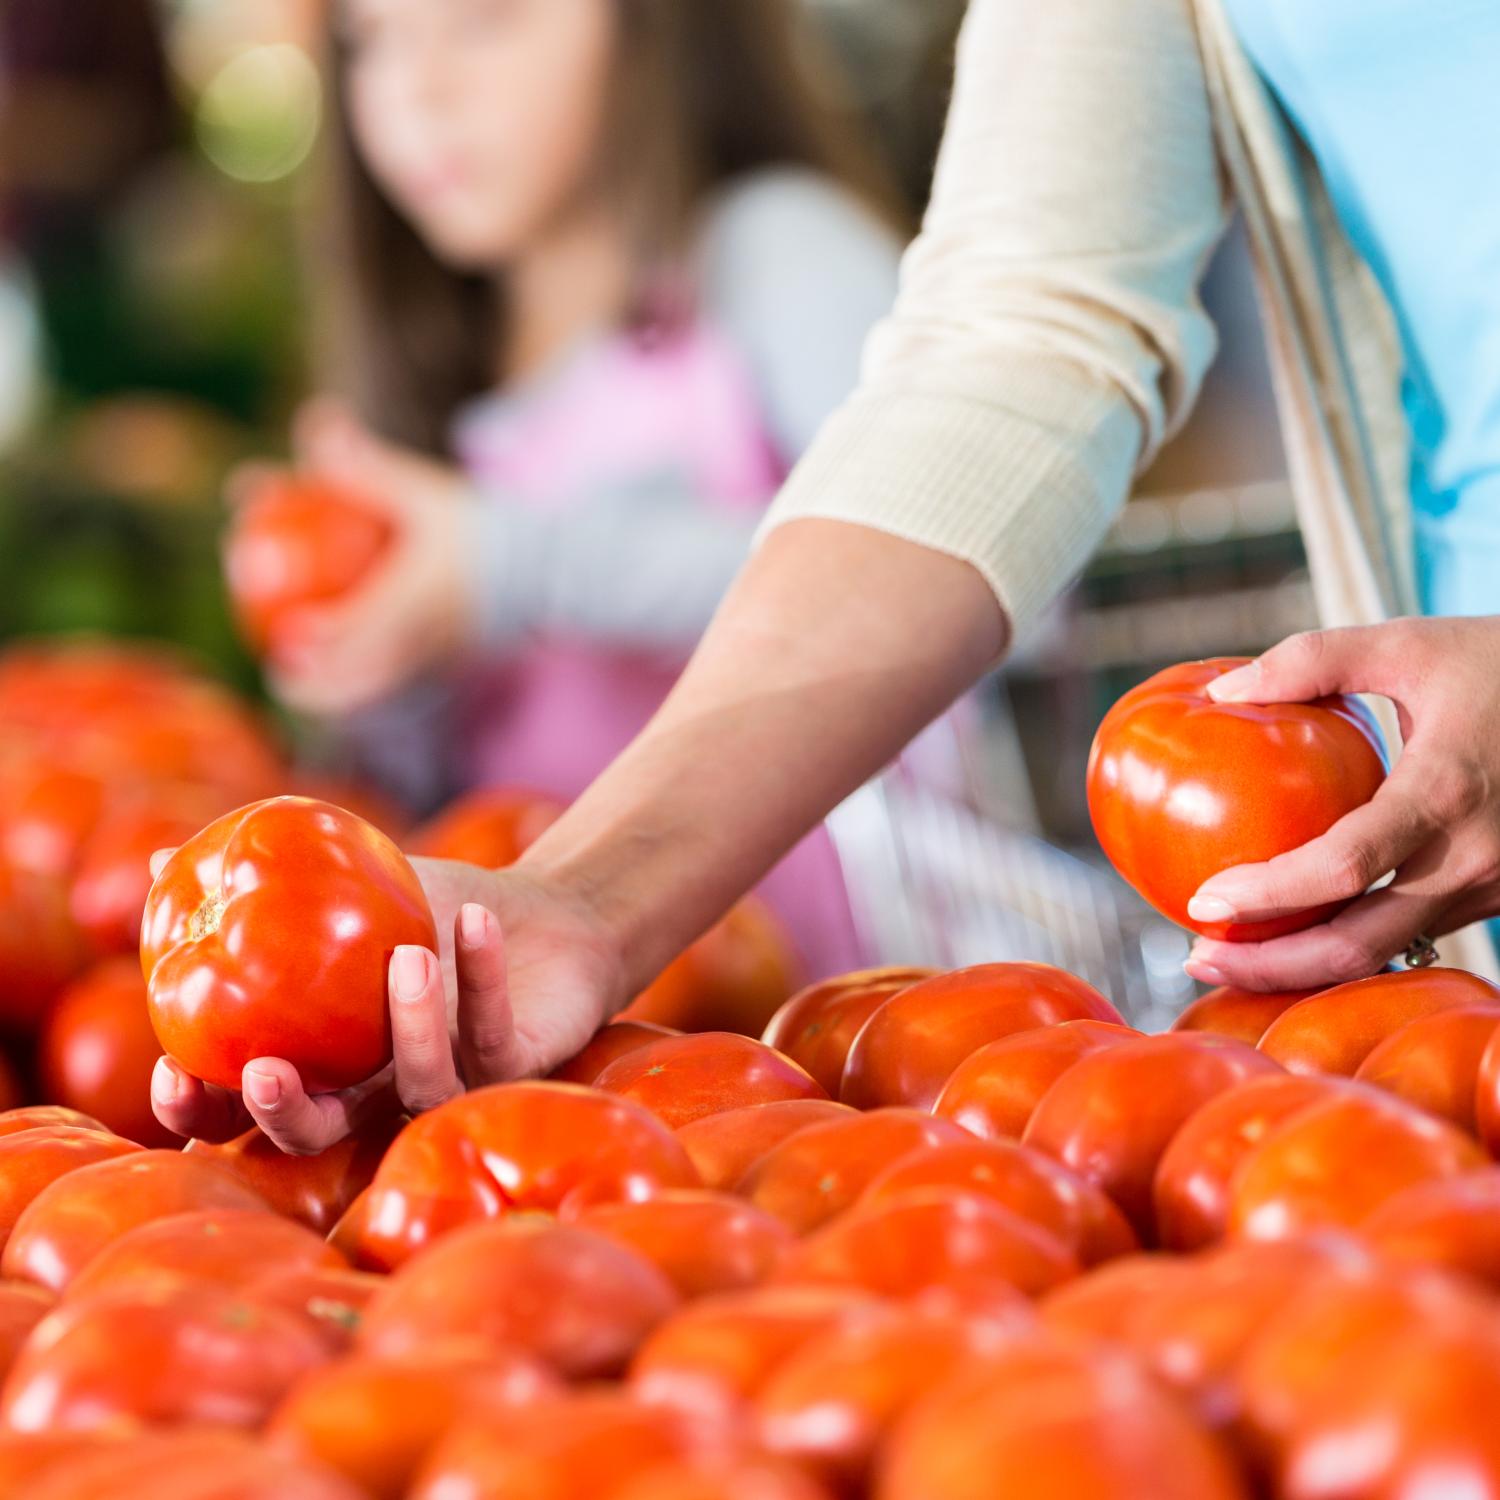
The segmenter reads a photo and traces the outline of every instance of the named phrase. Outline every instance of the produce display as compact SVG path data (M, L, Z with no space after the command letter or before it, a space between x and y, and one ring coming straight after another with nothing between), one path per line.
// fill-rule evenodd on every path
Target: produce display
M0 1500L1116 1500L1447 1500L1500 1492L1500 987L1451 969L1393 972L1306 995L1207 994L1165 1035L1146 1036L1078 978L1037 963L992 963L947 973L880 969L824 981L767 1008L766 967L728 965L675 1020L628 1012L549 1078L480 1087L414 1119L376 1118L320 1157L286 1157L255 1130L230 1142L164 1143L141 1106L158 1026L183 1064L232 1084L237 1046L285 1049L325 1087L375 1070L389 1046L379 1018L381 957L394 943L432 938L409 860L361 818L287 790L272 741L257 738L265 782L242 776L253 721L177 664L75 647L0 664L0 713L19 703L0 799L0 997L12 1036L40 1038L14 1083L50 1099L0 1110ZM141 896L149 988L116 945L122 917L79 925L76 894L83 853L118 807L147 807L152 787L222 798ZM181 689L218 742L242 748L228 786L168 710L167 771L92 756L106 718L138 694L166 703ZM1172 729L1178 772L1189 763L1194 722L1219 746L1213 710ZM1286 762L1327 752L1320 734L1288 738L1261 726ZM525 793L489 801L513 832ZM454 823L469 838L486 813L476 801ZM715 1009L743 974L740 1011ZM46 780L65 771L82 803ZM80 728L59 719L72 692Z

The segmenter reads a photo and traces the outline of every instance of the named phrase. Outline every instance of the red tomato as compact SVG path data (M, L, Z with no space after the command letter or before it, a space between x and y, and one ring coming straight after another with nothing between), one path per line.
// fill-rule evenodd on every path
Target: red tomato
M956 1067L982 1046L1014 1033L1071 1020L1088 1019L1124 1024L1120 1015L1102 995L1074 976L1046 964L1006 963L983 965L934 978L906 988L880 1005L860 1030L851 1048L839 1097L859 1109L895 1104L930 1110Z
M228 811L223 795L201 786L162 788L105 813L81 845L70 887L70 908L74 921L97 953L138 953L144 908L151 884L150 859L158 850L177 847L210 822Z
M1145 1243L1154 1243L1156 1229L1151 1188L1159 1161L1181 1125L1208 1100L1256 1073L1275 1072L1274 1064L1243 1044L1204 1034L1173 1034L1142 1038L1084 1056L1056 1081L1033 1113L1024 1142L1058 1159L1115 1200Z
M773 1271L794 1238L785 1225L748 1202L723 1194L705 1191L666 1191L646 1201L595 1205L576 1215L574 1222L632 1248L661 1269L684 1298L738 1290L761 1283Z
M57 1291L63 1290L85 1266L129 1229L170 1215L200 1209L265 1209L259 1196L217 1165L179 1152L137 1150L115 1160L102 1160L76 1167L38 1193L16 1221L0 1264L5 1276L27 1279Z
M817 1124L796 1133L761 1156L746 1173L735 1190L801 1235L816 1229L855 1203L871 1181L890 1165L920 1147L963 1142L969 1138L960 1127L913 1110L884 1109Z
M510 1411L502 1410L458 1426L443 1440L424 1465L410 1491L411 1500L449 1500L452 1496L555 1497L559 1500L609 1500L637 1477L689 1451L695 1437L672 1413L640 1407L618 1391L600 1391L541 1401Z
M39 1023L57 992L80 970L87 958L87 949L69 913L66 886L60 879L17 869L0 860L0 1030L28 1033Z
M859 1201L862 1208L875 1207L916 1190L951 1190L989 1198L1050 1233L1086 1266L1138 1250L1138 1240L1118 1207L1106 1195L1057 1162L1012 1140L944 1143L918 1149L901 1158L873 1179Z
M1153 676L1120 699L1101 722L1089 758L1086 795L1095 832L1110 862L1143 897L1171 920L1216 939L1257 942L1317 924L1340 908L1326 906L1260 923L1196 923L1187 914L1188 901L1209 878L1232 867L1263 862L1307 843L1374 796L1388 771L1383 744L1372 714L1355 698L1341 696L1288 705L1215 704L1206 694L1207 683L1243 664L1243 659L1222 658L1176 666Z
M298 769L293 771L282 789L289 793L332 804L360 817L403 846L410 827L410 818L404 809L377 787L362 779L352 779L346 776Z
M953 1070L932 1108L935 1115L950 1119L981 1138L1021 1138L1035 1108L1052 1084L1083 1055L1141 1036L1131 1028L1094 1020L1078 1020L1024 1030L981 1047Z
M1158 1237L1163 1247L1181 1251L1198 1250L1221 1240L1227 1232L1232 1182L1239 1167L1280 1124L1318 1100L1333 1096L1341 1088L1337 1080L1291 1074L1274 1074L1252 1077L1209 1100L1187 1118L1162 1155L1154 1178L1153 1195Z
M538 1361L517 1352L484 1353L457 1349L415 1353L399 1358L356 1356L319 1368L299 1382L274 1414L266 1434L270 1448L306 1462L322 1464L348 1478L374 1500L402 1500L424 1459L455 1424L483 1418L493 1411L533 1401L558 1389L557 1381Z
M337 600L353 591L377 564L394 536L389 520L359 498L312 476L279 473L265 481L256 496L237 508L224 549L225 575L239 628L253 651L272 655L285 646L300 610Z
M1488 1044L1500 1026L1500 1003L1486 1005L1464 1006L1418 1018L1387 1037L1366 1057L1354 1077L1449 1121L1471 1134L1477 1134L1476 1093L1480 1064Z
M36 1064L46 1097L95 1117L117 1134L146 1146L179 1146L181 1141L157 1121L150 1106L150 1080L160 1049L148 1015L146 984L136 959L120 955L93 966L61 993L44 1022Z
M300 1317L321 1336L331 1357L348 1353L369 1303L386 1282L383 1276L349 1268L341 1259L337 1266L287 1266L271 1270L254 1282L253 1295L259 1305L281 1309Z
M928 1392L1013 1336L1015 1329L957 1315L903 1307L883 1308L834 1329L791 1354L760 1391L755 1402L755 1434L762 1448L802 1463L840 1493L864 1494L872 1458L892 1427Z
M54 1305L54 1299L43 1289L24 1282L0 1282L0 1388L35 1327ZM0 1480L0 1495L7 1493Z
M102 1291L67 1303L43 1320L19 1357L0 1397L0 1422L15 1431L199 1423L258 1428L293 1381L327 1359L319 1336L302 1321L213 1285L195 1284Z
M1122 1257L1090 1271L1048 1293L1039 1303L1038 1311L1043 1324L1060 1334L1118 1343L1124 1341L1139 1308L1179 1285L1192 1271L1193 1263L1182 1257L1152 1252Z
M110 804L112 791L102 775L42 758L11 762L0 779L0 859L16 868L56 879L68 879L75 870L81 849Z
M374 1119L324 1152L310 1156L287 1156L256 1127L223 1145L194 1140L187 1144L186 1153L217 1162L258 1193L275 1212L300 1222L326 1236L369 1184L403 1122L389 1116Z
M794 1062L753 1039L723 1031L656 1040L614 1061L598 1075L595 1087L645 1106L674 1129L711 1114L779 1100L825 1097L822 1088Z
M1500 1290L1500 1169L1493 1168L1435 1180L1420 1181L1388 1198L1360 1226L1361 1237L1389 1260L1464 1273L1494 1290Z
M1326 990L1294 1005L1266 1029L1258 1049L1292 1072L1354 1075L1373 1050L1388 1037L1415 1019L1458 1007L1500 1003L1500 988L1473 974L1452 969L1424 969L1381 974Z
M990 1500L1055 1500L1066 1495L1096 1500L1246 1500L1248 1493L1223 1449L1185 1410L1128 1360L1108 1350L1073 1346L1039 1334L1019 1339L934 1390L895 1434L872 1493L880 1500Z
M1475 1094L1475 1112L1478 1134L1492 1155L1500 1154L1500 1039L1492 1039L1481 1058L1477 1076Z
M1300 990L1277 993L1263 993L1223 986L1210 990L1186 1007L1173 1023L1172 1031L1202 1031L1231 1038L1255 1046L1272 1023L1295 1004L1320 992L1316 990Z
M797 1062L809 1072L832 1097L838 1095L850 1047L863 1024L886 999L917 982L936 977L936 970L910 967L888 967L850 973L809 986L787 1000L773 1016L761 1039Z
M367 1187L357 1195L343 1214L328 1233L328 1242L352 1265L364 1271L377 1271L386 1269L371 1257L365 1241L369 1233L368 1214L372 1187Z
M207 1081L238 1090L244 1064L263 1056L282 1057L296 1066L309 1091L329 1091L360 1082L377 1072L392 1056L385 975L392 952L400 944L438 947L432 916L414 870L391 841L369 825L328 804L288 796L252 805L218 820L179 848L153 884L143 924L142 960L150 988L151 1019L164 1048L186 1071Z
M39 1128L63 1126L109 1135L113 1134L103 1123L75 1109L49 1104L17 1107L0 1112L0 1138Z
M359 1264L388 1269L450 1229L520 1209L556 1210L567 1196L585 1188L589 1197L639 1198L656 1189L699 1185L686 1153L666 1126L647 1110L629 1101L563 1083L527 1082L475 1090L411 1122L394 1142L372 1181L361 1234Z
M528 1216L468 1228L453 1234L397 1273L366 1310L358 1345L370 1354L403 1356L454 1341L478 1341L493 1349L526 1351L569 1378L605 1377L618 1373L651 1330L671 1313L678 1299L667 1277L644 1257L601 1234Z
M1052 1234L987 1198L971 1193L927 1190L890 1198L876 1207L854 1209L798 1245L783 1260L776 1279L784 1284L827 1284L859 1287L881 1296L905 1298L936 1288L1002 1283L1028 1295L1037 1295L1079 1274L1078 1261Z
M170 1282L210 1283L241 1291L255 1286L263 1277L282 1271L344 1268L343 1258L312 1231L268 1211L208 1209L177 1214L138 1225L102 1249L67 1285L68 1300L111 1288Z
M6 1245L22 1213L46 1187L83 1166L139 1152L141 1148L133 1143L98 1130L62 1125L39 1125L32 1129L0 1135L0 1249Z
M1280 1239L1322 1227L1356 1226L1394 1193L1417 1182L1451 1176L1485 1165L1486 1158L1477 1145L1454 1127L1372 1089L1316 1101L1284 1120L1240 1166L1231 1185L1229 1232L1254 1239Z
M669 1028L643 1022L617 1021L603 1027L579 1053L555 1069L549 1076L552 1080L588 1086L594 1085L600 1073L614 1061L654 1041L680 1034Z
M739 1456L682 1460L647 1470L616 1493L613 1500L829 1500L828 1494L796 1465L759 1457Z
M408 838L405 846L413 855L454 860L494 869L511 865L565 812L565 804L547 794L516 788L497 787L476 789L457 799Z
M111 1461L132 1445L132 1438L66 1431L41 1433L0 1433L0 1496L7 1500L30 1500L40 1492L50 1490L54 1500L78 1500L77 1491L72 1496L58 1486L65 1476L90 1465L90 1461L107 1454Z
M732 1191L755 1161L782 1141L812 1125L855 1115L851 1108L830 1100L804 1099L753 1105L697 1119L679 1129L677 1136L706 1187L716 1190Z
M645 1404L672 1407L709 1426L736 1417L797 1350L820 1342L845 1323L880 1306L871 1296L847 1287L770 1287L707 1299L687 1305L665 1321L643 1345L631 1365L630 1380L634 1392Z
M784 931L773 913L759 900L748 897L676 959L622 1014L623 1019L659 1023L687 1032L731 1032L756 1038L801 982L801 970Z

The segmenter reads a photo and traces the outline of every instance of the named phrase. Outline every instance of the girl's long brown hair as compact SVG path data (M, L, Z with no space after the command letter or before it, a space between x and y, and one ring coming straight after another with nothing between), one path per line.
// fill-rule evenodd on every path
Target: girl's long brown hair
M617 148L606 169L637 227L642 273L684 247L696 208L716 188L743 173L780 165L811 167L846 185L886 219L903 225L906 211L807 32L798 0L617 0L623 9L622 46L607 137ZM370 179L351 138L336 27L330 27L330 124L325 136L324 228L314 252L322 262L318 312L325 327L333 383L354 401L364 418L388 438L436 453L445 449L453 416L463 403L493 386L502 330L503 294L496 279L459 273L441 263Z

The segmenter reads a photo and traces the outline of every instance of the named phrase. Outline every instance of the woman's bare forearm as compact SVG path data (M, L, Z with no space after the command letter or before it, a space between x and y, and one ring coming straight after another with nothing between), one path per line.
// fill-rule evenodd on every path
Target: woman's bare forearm
M871 529L836 521L802 520L777 529L747 565L672 694L646 730L527 855L525 866L566 885L588 902L618 941L632 988L641 986L764 874L842 799L889 762L910 739L994 664L1008 642L1006 618L980 573L964 562Z

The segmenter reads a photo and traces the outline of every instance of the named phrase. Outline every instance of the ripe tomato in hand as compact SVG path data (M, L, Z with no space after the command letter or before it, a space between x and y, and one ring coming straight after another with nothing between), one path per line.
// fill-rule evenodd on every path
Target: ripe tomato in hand
M1058 1159L1106 1193L1122 1208L1145 1244L1155 1243L1152 1185L1158 1163L1178 1129L1204 1103L1249 1076L1276 1071L1275 1065L1244 1044L1209 1035L1172 1034L1142 1038L1085 1055L1054 1083L1034 1112L1024 1138L1026 1144Z
M981 1138L1021 1138L1035 1108L1052 1084L1083 1055L1141 1036L1131 1028L1094 1020L1077 1020L1022 1031L983 1046L958 1065L949 1078L933 1107L933 1114L951 1120Z
M123 955L105 960L85 972L59 995L43 1024L36 1065L45 1097L95 1118L119 1135L143 1145L165 1147L180 1145L180 1140L157 1121L150 1106L150 1079L161 1049L148 1016L146 984L137 960Z
M1261 922L1199 923L1188 917L1188 902L1208 879L1232 867L1263 862L1306 844L1373 797L1387 773L1384 745L1374 719L1357 699L1339 696L1293 705L1216 704L1206 693L1208 683L1245 663L1244 659L1221 658L1171 667L1122 696L1101 722L1090 755L1087 776L1088 805L1096 835L1110 862L1143 897L1174 922L1210 937L1230 941L1261 941L1316 925L1340 909L1330 905Z
M678 1129L677 1137L707 1189L733 1190L756 1161L784 1140L813 1125L855 1115L855 1110L831 1100L801 1099L753 1105L700 1118Z
M565 812L565 804L548 794L510 787L485 787L464 794L411 834L404 844L410 853L420 856L460 861L495 870L512 864Z
M1500 988L1466 971L1440 968L1384 973L1319 992L1288 1009L1269 1026L1257 1046L1290 1072L1353 1075L1380 1043L1413 1020L1456 1007L1500 1003Z
M0 1251L4 1248L21 1214L47 1186L77 1169L90 1164L140 1152L141 1148L126 1140L101 1131L65 1125L44 1125L0 1137Z
M678 1297L666 1275L642 1255L602 1235L575 1226L554 1224L535 1214L459 1230L396 1273L367 1307L358 1340L359 1348L375 1355L402 1356L452 1343L476 1342L501 1351L519 1350L535 1356L563 1376L575 1379L610 1377L620 1372L642 1340L677 1306Z
M762 1035L762 1040L799 1063L834 1097L839 1091L850 1047L863 1024L885 1000L910 985L936 976L936 971L927 968L893 967L854 972L814 984L792 996L774 1015Z
M689 1158L670 1130L649 1111L630 1101L568 1084L523 1081L473 1091L417 1118L403 1129L377 1170L362 1212L358 1264L389 1269L451 1229L518 1210L553 1212L572 1194L629 1199L663 1188L698 1186Z
M394 535L388 520L357 497L314 477L282 473L268 479L236 512L224 549L225 574L236 618L247 642L258 654L274 654L301 609L338 600L353 590L378 562Z
M407 943L436 951L438 935L415 870L390 840L349 813L308 799L284 797L250 805L216 821L179 848L159 874L148 900L142 932L142 963L148 977L151 1020L165 1051L196 1078L238 1090L244 1065L259 1057L281 1057L296 1067L309 1092L337 1090L371 1078L392 1057L386 974L393 949Z
M1172 1024L1171 1031L1206 1032L1257 1045L1267 1029L1284 1011L1319 991L1309 990L1268 993L1247 991L1228 986L1221 986L1207 992L1185 1008Z
M826 1096L820 1086L793 1061L756 1040L736 1034L710 1032L656 1040L614 1061L599 1074L594 1085L603 1092L630 1099L648 1109L674 1129L706 1116L750 1105L792 1099L820 1099Z
M887 999L861 1028L850 1050L839 1098L859 1109L898 1104L930 1110L955 1068L981 1046L1017 1032L1083 1018L1125 1024L1116 1009L1090 985L1058 968L1038 963L995 963L961 970L912 985Z

